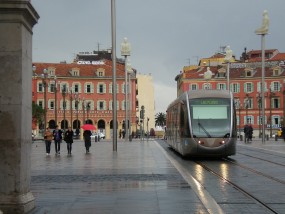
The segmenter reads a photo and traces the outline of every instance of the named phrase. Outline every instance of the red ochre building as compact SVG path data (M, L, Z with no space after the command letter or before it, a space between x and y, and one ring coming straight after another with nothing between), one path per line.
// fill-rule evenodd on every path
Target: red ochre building
M112 121L113 117L112 104L113 106L112 81L112 61L107 59L96 61L90 61L90 65L79 62L69 63L33 63L33 73L32 100L44 109L46 100L46 126L53 128L57 125L62 129L66 129L71 125L74 131L85 123L93 124L99 131L105 133L107 139L111 139L113 132L113 125ZM125 68L123 63L117 63L116 71L117 95L117 123L118 130L123 129L125 118ZM136 73L134 72L130 77L131 92L129 100L131 100L130 113L131 131L135 131L136 123ZM45 125L34 122L33 125L33 132L38 133ZM44 77L44 71L46 71L46 75Z
M243 128L246 123L251 123L254 129L254 136L257 137L260 135L262 129L261 96L261 78L262 74L261 61L261 50L253 50L243 54L240 61L238 61L233 58L231 61L229 70L230 88L234 95L237 115L237 121L239 134L243 134ZM280 53L277 49L265 50L265 133L272 137L282 125L285 125L284 114L285 116L285 53ZM177 82L177 94L179 95L185 91L189 90L208 89L212 89L225 90L227 86L227 65L224 61L225 53L219 53L209 58L201 59L198 66L192 66L184 67L184 69L175 79ZM210 79L205 79L204 74L207 70L211 70L212 74Z

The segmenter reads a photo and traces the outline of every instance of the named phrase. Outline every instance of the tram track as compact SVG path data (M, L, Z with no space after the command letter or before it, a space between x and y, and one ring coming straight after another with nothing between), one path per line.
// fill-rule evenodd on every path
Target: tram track
M273 180L277 182L285 185L285 181L278 179L270 175L263 173L259 171L246 166L247 165L245 165L238 163L234 160L230 158L223 158L223 160L224 160L231 163L232 164L233 164L247 170L256 174L267 178ZM268 162L270 162L268 163L278 164L270 161L268 161ZM285 166L285 165L280 164L282 165L280 166Z
M250 198L256 203L260 205L270 212L278 214L278 212L274 210L274 209L264 202L257 197L252 194L244 188L228 179L223 176L210 168L204 164L200 161L193 160L193 162L200 166L201 167L208 172L222 180L227 183L240 192L246 196ZM283 184L285 184L284 182L277 179L277 182L279 182ZM266 177L271 179L274 180L272 176L266 176ZM224 160L227 161L231 163L233 162L226 159ZM243 167L245 169L249 170L249 168L247 167ZM241 165L237 164L239 167L242 167ZM260 175L262 174L257 173ZM256 170L255 174L257 172ZM254 173L254 170L253 171Z
M262 158L247 154L240 152L237 153L248 157L249 157L264 161L265 162L266 162L280 166L281 166L285 167L285 164L283 164L271 161L267 159Z

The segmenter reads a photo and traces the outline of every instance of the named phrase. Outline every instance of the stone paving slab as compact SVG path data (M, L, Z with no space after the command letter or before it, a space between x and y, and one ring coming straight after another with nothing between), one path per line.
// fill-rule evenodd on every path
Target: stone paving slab
M32 169L31 190L35 197L36 208L29 214L53 213L57 214L90 213L171 213L208 213L206 209L189 185L170 162L152 141L146 141L142 142L135 140L131 142L126 142L118 141L118 151L113 153L113 146L111 141L100 141L92 144L90 154L85 154L84 142L80 141L74 141L72 155L68 157L65 142L61 146L61 155L57 157L54 153L54 146L52 143L52 154L46 157L45 150L45 146L43 142L35 142L32 146Z

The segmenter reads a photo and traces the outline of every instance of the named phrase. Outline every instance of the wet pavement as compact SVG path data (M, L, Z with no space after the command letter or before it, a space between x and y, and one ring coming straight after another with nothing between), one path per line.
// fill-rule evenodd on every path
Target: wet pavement
M202 203L188 184L161 151L154 141L146 141L142 142L134 140L131 142L118 142L118 147L117 152L113 152L113 147L112 142L108 141L93 142L89 155L85 153L84 145L82 141L78 141L73 144L72 156L67 156L67 150L64 143L62 143L61 156L55 156L53 146L51 156L46 156L44 142L35 142L32 147L32 175L31 190L35 197L36 207L31 213L101 213L208 213Z
M31 185L31 190L35 197L36 208L29 214L56 213L65 214L82 213L86 214L93 213L123 213L150 213L154 214L159 213L201 213L209 213L209 206L198 197L193 186L189 185L184 179L175 166L165 155L159 145L153 140L141 142L137 139L130 142L118 141L117 152L113 152L113 146L112 142L105 140L98 142L92 142L89 154L86 154L83 141L78 140L73 143L72 155L68 156L65 142L61 144L61 155L55 155L54 148L54 144L52 144L52 151L50 156L46 156L44 143L40 141L33 142L31 158L32 162L31 171L32 178ZM280 152L285 153L285 144L283 140L268 142L262 144L260 140L255 140L249 144L238 141L238 146L245 146L258 147L258 149L274 150Z

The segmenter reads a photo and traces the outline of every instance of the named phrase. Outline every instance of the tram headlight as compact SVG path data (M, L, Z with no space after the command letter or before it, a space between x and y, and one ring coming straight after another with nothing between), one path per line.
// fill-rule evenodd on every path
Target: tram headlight
M220 142L221 145L225 144L225 141L224 140Z

